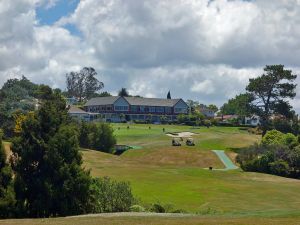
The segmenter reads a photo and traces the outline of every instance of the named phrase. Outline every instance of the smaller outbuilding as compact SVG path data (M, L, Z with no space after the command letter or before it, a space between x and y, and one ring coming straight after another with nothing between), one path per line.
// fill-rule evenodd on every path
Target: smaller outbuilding
M78 119L76 120L90 121L94 120L98 118L100 114L99 113L95 113L87 112L83 110L78 107L74 106L70 106L68 110L68 114L73 118Z

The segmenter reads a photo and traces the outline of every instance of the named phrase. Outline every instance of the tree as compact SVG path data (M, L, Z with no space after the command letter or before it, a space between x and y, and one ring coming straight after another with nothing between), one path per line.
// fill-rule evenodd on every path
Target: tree
M14 113L21 113L25 114L30 111L34 111L36 102L34 99L36 96L36 92L39 86L31 82L24 76L20 79L8 79L4 84L0 91L0 127L3 129L5 138L11 138L14 134L13 130L15 126Z
M127 97L129 97L129 94L126 88L120 88L122 89L118 92L118 96Z
M87 212L89 200L89 187L91 182L91 178L88 172L82 169L82 158L79 152L77 128L72 126L67 123L66 104L58 92L52 92L50 88L43 87L40 93L43 98L41 107L38 111L29 113L24 121L18 137L13 140L12 149L13 155L12 162L12 166L15 173L15 182L14 187L16 194L17 205L19 216L41 217L74 215Z
M107 97L112 96L109 92L105 91L103 92L102 92L96 96L94 97Z
M272 114L281 112L282 105L288 105L287 98L293 99L296 95L295 88L296 90L296 84L293 83L298 75L293 75L291 70L285 70L283 65L267 65L264 69L265 73L260 76L260 77L249 79L249 83L246 89L247 91L253 98L251 105L255 111L261 118L262 134L264 136L269 128L269 119Z
M170 90L167 95L167 99L171 99L171 97Z
M106 177L102 178L95 178L92 183L91 188L92 195L95 200L96 204L94 204L93 213L98 213L119 212L129 212L130 208L134 202L134 198L129 183L122 181L118 182Z
M11 216L13 207L15 203L14 194L13 190L12 189L12 172L10 167L7 162L7 157L2 143L2 139L3 133L1 129L0 131L0 218L6 218L10 216Z
M94 68L90 67L84 67L83 69L78 72L71 72L67 74L66 75L66 79L67 91L70 97L72 96L80 98L79 99L80 102L84 98L88 98L92 97L95 93L104 87L104 84L101 82L96 78L97 74L97 73Z
M189 99L189 100L186 101L187 104L189 108L189 112L192 113L194 113L197 107L199 107L199 105L200 105L198 101L194 101Z
M229 100L229 101L222 106L220 110L223 115L238 115L242 117L248 116L252 111L251 108L251 104L250 104L253 99L252 95L247 93L243 94L241 94L234 96L236 97Z
M91 123L82 122L80 126L80 134L79 138L81 147L86 148L92 149L109 153L113 153L114 147L116 143L116 139L114 135L113 134L113 129L109 124L105 123L101 123L97 124Z
M211 103L208 107L208 109L212 110L215 114L218 110L218 107L216 105L212 104Z

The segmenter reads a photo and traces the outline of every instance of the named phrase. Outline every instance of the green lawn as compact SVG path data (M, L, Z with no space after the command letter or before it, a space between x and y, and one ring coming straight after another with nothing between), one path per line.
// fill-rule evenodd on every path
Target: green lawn
M259 141L260 137L235 128L218 127L194 129L187 126L151 125L151 130L148 125L131 125L128 130L126 124L112 124L119 144L141 146L141 149L130 150L120 156L113 155L91 150L82 150L85 168L90 168L93 176L109 176L118 180L130 181L134 195L138 198L141 204L146 206L152 203L171 204L174 209L182 209L188 212L195 213L201 216L180 218L142 217L110 217L65 218L34 220L10 220L0 221L0 224L46 224L126 224L130 225L141 224L174 224L178 225L195 224L300 224L300 181L271 175L255 173L247 173L240 170L226 171L211 170L203 169L209 166L216 168L223 168L222 164L211 149L224 149L230 157L234 159L234 155L230 150L244 147ZM197 146L191 147L183 146L171 147L171 137L166 136L163 132L163 128L168 132L175 132L188 131L198 133L194 137Z
M92 169L92 176L109 176L119 180L130 181L134 194L140 199L141 203L145 205L156 202L173 205L174 209L181 209L191 212L204 214L227 215L258 215L262 216L286 214L300 210L300 186L300 181L270 175L255 173L245 173L240 170L230 171L222 171L202 169L211 166L218 168L224 167L215 154L207 150L216 149L225 149L230 155L230 149L236 149L250 145L260 140L259 136L249 134L236 128L215 127L209 128L192 129L187 126L151 125L151 129L146 125L130 125L129 130L125 124L114 124L115 134L119 144L137 145L143 148L138 150L131 150L120 156L115 156L93 151L83 151L86 166ZM162 132L163 127L168 132L188 131L198 133L194 136L196 147L189 147L185 146L177 147L170 146L171 139Z

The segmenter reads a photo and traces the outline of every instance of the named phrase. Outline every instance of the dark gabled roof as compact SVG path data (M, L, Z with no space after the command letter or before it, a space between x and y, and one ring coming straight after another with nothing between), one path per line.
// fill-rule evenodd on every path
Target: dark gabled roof
M77 114L86 114L87 112L75 106L70 106L69 111L68 109L68 113Z
M176 105L181 99L170 99L152 98L132 97L122 97L130 104L128 105L133 105L152 106L160 106L164 107L164 106L168 107L172 107ZM105 105L111 105L120 98L122 98L119 96L112 96L108 97L98 97L90 99L85 105L86 106Z
M154 98L150 98L132 97L124 97L130 105L135 105L152 106L163 106L172 107L181 99L166 99Z
M111 96L107 97L98 97L90 99L84 106L88 106L101 105L111 105L119 98L121 97L119 96Z

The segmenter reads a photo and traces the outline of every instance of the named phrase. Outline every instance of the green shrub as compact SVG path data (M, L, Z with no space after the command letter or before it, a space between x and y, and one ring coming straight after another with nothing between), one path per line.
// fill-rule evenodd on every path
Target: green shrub
M145 208L139 205L132 205L130 208L130 212L144 212L147 210Z
M187 213L187 211L182 209L178 209L171 211L171 213Z
M275 130L270 130L272 131L268 131L262 139L261 143L265 145L279 145L283 143L284 134L279 131Z
M219 212L215 209L211 207L206 207L200 210L201 211L196 212L196 214L203 215L213 215L218 213Z
M116 139L114 135L113 134L113 129L109 124L105 123L101 123L97 124L91 123L82 122L80 125L80 135L79 137L80 147L84 148L88 148L92 149L109 153L112 153L114 149L114 145L116 144Z
M150 210L152 212L161 213L165 213L166 211L164 207L159 203L154 203L156 204L153 204Z
M279 131L275 130L270 130L272 131L268 131L261 141L262 144L267 145L284 145L290 147L288 148L293 148L297 146L299 143L297 138L294 134L290 133L285 134Z
M283 144L289 147L289 148L293 148L297 146L299 144L298 141L297 137L291 133L288 133L284 135L282 140L282 144Z
M131 208L130 208L134 202L134 198L129 183L125 182L120 182L112 180L107 177L102 178L94 178L92 182L91 189L91 196L92 200L91 201L93 206L92 213L115 212L129 212Z
M273 162L272 162L269 164L270 168L270 172L273 174L281 176L288 176L289 174L290 168L287 162L280 159L280 160Z

